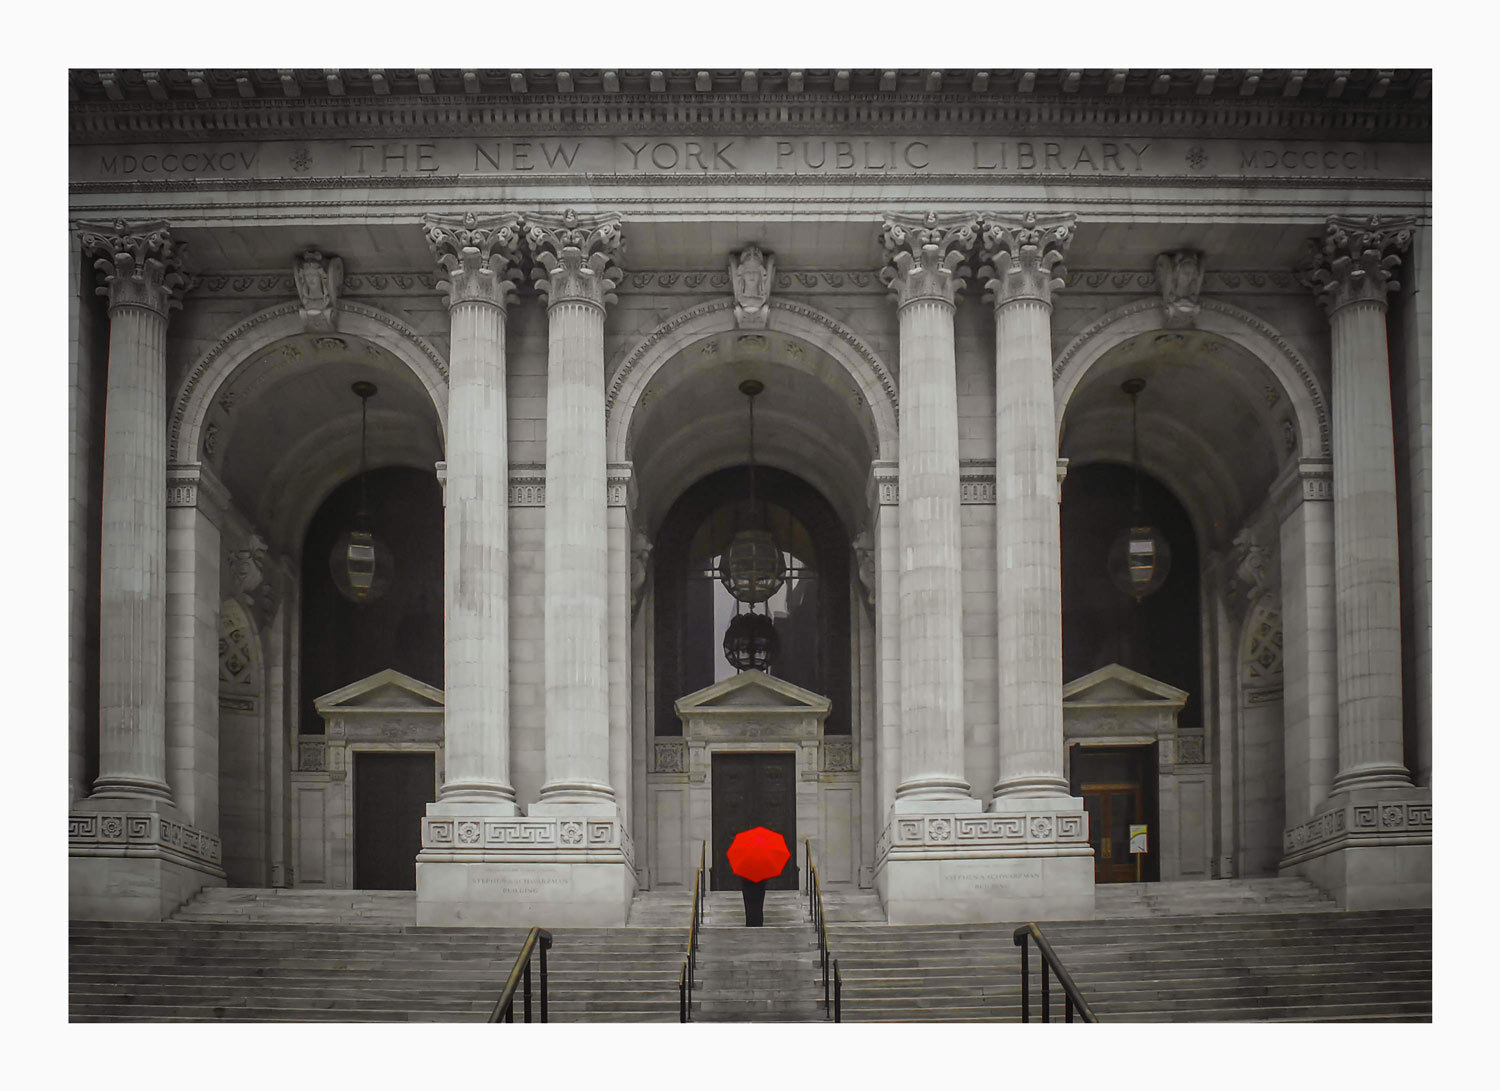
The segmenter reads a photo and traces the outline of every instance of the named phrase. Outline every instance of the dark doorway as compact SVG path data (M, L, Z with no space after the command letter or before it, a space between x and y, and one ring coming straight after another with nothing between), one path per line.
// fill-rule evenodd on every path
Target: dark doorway
M415 890L415 859L420 849L420 825L428 802L434 801L435 767L433 754L355 753L354 758L354 887L367 890Z
M1071 792L1082 797L1089 822L1089 840L1095 854L1095 883L1157 881L1159 877L1157 849L1160 835L1157 808L1155 745L1128 747L1073 747L1071 758ZM1130 851L1130 826L1146 824L1148 851L1139 858Z
M780 876L767 883L767 890L798 890L796 823L796 782L795 755L787 753L715 754L712 760L712 811L713 865L711 890L739 890L742 882L730 869L726 853L736 834L760 825L783 835L793 856Z

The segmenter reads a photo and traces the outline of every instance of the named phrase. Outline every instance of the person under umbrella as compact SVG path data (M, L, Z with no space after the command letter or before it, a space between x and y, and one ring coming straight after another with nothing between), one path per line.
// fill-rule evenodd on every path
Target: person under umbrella
M732 872L741 877L747 927L763 927L763 912L766 884L771 879L779 876L790 859L791 853L782 835L764 827L754 827L736 835L728 850L727 855Z

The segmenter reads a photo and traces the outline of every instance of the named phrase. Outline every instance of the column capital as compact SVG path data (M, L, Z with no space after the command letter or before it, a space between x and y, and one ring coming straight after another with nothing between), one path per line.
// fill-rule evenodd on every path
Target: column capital
M604 309L605 305L616 302L614 290L625 274L614 264L624 251L621 216L614 213L580 215L570 208L561 215L531 214L525 218L525 244L539 267L532 272L539 291L547 298L549 307L565 302L587 303Z
M986 297L997 309L1014 302L1031 299L1050 307L1052 291L1065 285L1063 261L1076 230L1076 217L1074 213L1051 214L1028 212L1021 215L986 214L983 218L981 259L985 264L979 274L985 281Z
M880 278L888 287L899 308L920 299L936 300L953 305L971 271L967 263L978 241L979 221L976 214L939 215L931 210L924 215L890 214L884 215L879 238L887 263L880 271Z
M424 215L424 231L442 276L435 289L447 292L449 307L462 302L478 302L491 304L505 310L509 293L514 291L521 274L514 266L519 260L522 225L518 216L506 214L477 214L471 211L460 216Z
M1400 255L1409 247L1415 222L1414 218L1362 217L1333 216L1327 219L1323 237L1308 240L1297 270L1298 279L1311 290L1330 316L1346 305L1358 302L1370 302L1385 307L1387 293L1400 287L1392 277L1401 260Z
M168 222L159 220L131 223L116 219L113 223L80 221L75 224L85 256L93 258L102 282L95 293L108 297L110 309L129 306L145 308L166 317L170 310L181 306L182 296L194 283L183 262L187 247L172 237Z

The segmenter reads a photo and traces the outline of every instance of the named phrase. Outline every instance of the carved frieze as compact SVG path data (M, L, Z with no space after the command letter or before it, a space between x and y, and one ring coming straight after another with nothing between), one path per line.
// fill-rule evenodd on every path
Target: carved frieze
M112 223L79 222L80 240L85 257L92 257L102 283L95 293L108 297L110 308L130 306L145 308L165 317L172 309L180 307L184 293L192 287L193 279L184 264L186 246L173 239L168 223L161 220L138 223L117 220Z
M325 258L317 249L304 252L293 266L292 276L300 302L299 313L305 331L332 331L338 327L338 297L342 287L344 275L343 260L338 257Z
M824 736L821 742L821 771L826 772L851 772L856 770L856 757L852 738L847 736Z
M963 847L983 856L987 851L995 855L1019 854L1040 847L1087 850L1087 814L1081 812L1071 812L935 815L900 815L881 832L876 844L876 864L888 857L920 857L927 854L950 852L956 847Z
M765 329L769 321L769 301L775 278L775 255L763 252L759 247L752 245L730 258L728 272L735 299L734 317L738 329Z
M1065 286L1066 271L1063 262L1075 232L1076 218L1073 213L1053 214L1028 212L1020 216L988 214L983 219L981 259L985 264L979 274L986 287L986 298L997 308L1022 300L1032 300L1050 306L1052 292Z
M879 237L887 263L879 273L899 308L922 298L954 304L971 272L968 264L979 238L979 220L974 214L945 215L930 211L923 216L890 214L884 217Z
M69 854L73 856L151 856L183 862L198 869L221 876L222 848L220 840L194 827L151 813L107 813L69 814L68 819Z
M1345 803L1283 832L1284 866L1348 846L1364 843L1381 845L1404 844L1431 844L1433 828L1431 800L1409 799L1370 803Z
M1199 297L1203 282L1203 256L1199 251L1183 250L1175 252L1165 252L1158 255L1155 262L1156 279L1162 295L1164 323L1167 328L1192 327L1200 310Z
M471 211L459 216L425 215L424 230L440 272L434 288L447 293L449 307L465 302L489 303L503 309L521 276L519 268L513 268L520 258L521 221L514 215L495 214L480 216Z
M526 217L524 235L525 245L539 267L532 272L538 288L552 307L565 302L592 304L602 309L608 304L616 302L615 289L625 274L615 263L624 251L621 217L617 214L607 213L581 216L570 208L560 216L533 214Z
M511 860L519 862L529 859L596 861L600 853L617 852L633 867L634 846L630 835L618 819L590 817L477 817L423 817L421 831L421 860Z
M1399 288L1394 273L1411 242L1415 221L1410 218L1391 219L1373 216L1367 218L1337 216L1329 218L1322 238L1308 240L1298 271L1300 281L1311 290L1330 316L1344 306L1358 302L1375 303L1385 307L1387 293Z

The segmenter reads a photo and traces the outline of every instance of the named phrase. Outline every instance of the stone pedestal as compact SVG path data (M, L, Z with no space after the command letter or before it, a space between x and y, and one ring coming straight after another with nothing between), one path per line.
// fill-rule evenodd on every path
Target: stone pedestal
M982 814L895 814L876 845L875 884L891 924L988 922L1017 923L1029 920L1071 920L1092 918L1094 910L1093 854L1087 840L1087 818L1078 799L1060 797L1052 809L1032 804L1028 809Z
M1281 871L1306 877L1334 897L1342 908L1351 910L1424 907L1432 905L1432 805L1430 789L1414 788L1398 789L1368 789L1335 794L1315 818L1285 831Z
M76 804L69 816L69 918L76 920L117 920L162 921L204 887L226 885L220 840L177 820L175 807L164 801L131 801L126 807L111 799L86 799Z

